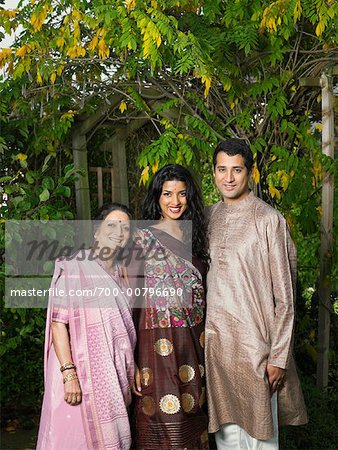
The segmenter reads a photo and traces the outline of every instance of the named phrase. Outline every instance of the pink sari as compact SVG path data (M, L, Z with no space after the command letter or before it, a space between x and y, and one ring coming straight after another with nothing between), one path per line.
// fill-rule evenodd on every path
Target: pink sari
M78 296L70 295L62 297L50 296L47 317L45 345L45 388L38 439L37 450L75 450L79 449L98 450L104 449L119 450L129 449L131 444L131 436L127 408L131 401L130 387L133 381L134 373L133 352L136 340L134 328L128 303L116 281L95 261L73 261L57 261L55 267L51 288L63 289L65 292L91 290L95 295ZM51 326L52 320L68 323L73 360L76 365L82 392L82 403L73 407L64 401L63 377L59 369L60 365L55 353L52 341ZM118 292L117 296L113 296L113 291Z

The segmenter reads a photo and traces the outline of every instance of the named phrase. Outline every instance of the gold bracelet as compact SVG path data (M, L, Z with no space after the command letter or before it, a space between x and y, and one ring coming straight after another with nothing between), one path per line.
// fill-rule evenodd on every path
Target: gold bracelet
M60 367L60 371L63 372L68 369L76 369L76 367L74 363L72 362L68 362L66 363Z
M78 377L76 373L71 373L67 375L63 378L63 382L64 384L69 381L76 379L78 379Z

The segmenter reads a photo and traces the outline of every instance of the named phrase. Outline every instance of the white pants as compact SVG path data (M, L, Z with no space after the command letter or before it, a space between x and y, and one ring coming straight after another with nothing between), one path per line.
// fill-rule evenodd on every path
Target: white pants
M278 450L279 447L278 442L278 418L277 395L275 392L271 399L274 433L274 437L269 440L258 440L252 437L243 429L238 425L233 423L222 425L219 430L215 435L217 450Z

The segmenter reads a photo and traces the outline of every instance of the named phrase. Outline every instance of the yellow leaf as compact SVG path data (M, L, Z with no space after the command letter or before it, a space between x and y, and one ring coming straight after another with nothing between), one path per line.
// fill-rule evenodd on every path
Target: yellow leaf
M295 22L301 17L302 11L301 0L297 0L294 10L294 18Z
M25 55L25 54L30 52L31 50L29 46L27 45L23 45L23 46L19 48L16 52L16 56L20 56L21 57Z
M324 22L320 20L317 25L316 30L316 32L315 30L317 36L319 37L323 32L325 28L325 26Z
M50 76L50 80L52 84L54 84L56 79L56 73L52 73Z
M151 6L155 9L156 9L158 5L157 1L153 0L151 2Z
M75 113L75 111L71 110L69 110L63 114L62 115L60 119L60 122L71 121L73 120Z
M37 15L34 13L32 14L31 19L31 23L35 31L40 31L41 28L46 18L47 14L47 7L45 6L41 12Z
M106 44L104 39L102 38L101 38L98 44L98 50L99 56L101 59L105 59L109 57L110 51Z
M273 185L269 185L269 192L272 198L274 198L276 196L277 199L280 199L281 197L281 195L278 189L276 189Z
M230 90L232 85L232 83L230 79L224 82L223 83L223 88L225 92L226 90L226 92Z
M86 55L86 50L82 47L79 46L78 49L78 56L83 57Z
M281 180L282 186L284 192L286 191L289 183L289 178L285 171L281 176Z
M62 37L58 38L57 42L57 46L60 48L62 48L63 47L65 43L65 39L64 36L60 36Z
M84 47L83 49L80 45L75 45L71 47L70 47L67 52L67 55L71 57L72 58L82 57L85 56L86 51L85 51Z
M120 106L119 104L119 109L121 112L122 114L126 109L127 111L127 105L125 101L121 101Z
M315 182L318 183L322 178L323 170L322 165L319 160L316 159L314 162L313 168L312 171L315 177Z
M157 172L159 164L159 161L156 161L152 166L152 171L154 175L156 172Z
M61 64L57 69L57 75L60 76L62 75L64 68L63 64L62 66Z
M9 59L12 54L12 53L11 49L7 48L3 48L5 49L0 50L0 68L2 68L6 63Z
M21 161L25 161L26 160L28 156L26 154L20 153L17 155L17 159Z
M98 43L98 36L94 36L90 43L89 42L88 50L95 50L96 47Z
M72 17L76 20L80 20L82 18L82 14L78 11L77 10L73 10L72 15Z
M149 166L146 166L143 170L141 174L140 181L139 185L140 184L143 183L145 185L149 179Z
M42 84L43 80L42 82L42 79L39 69L37 69L37 73L36 80L38 84Z
M161 44L161 40L162 42L160 34L159 34L155 36L157 37L155 38L157 47L159 47Z
M211 85L211 77L210 77L206 75L202 75L202 83L206 84L205 85L204 96L206 98L208 96Z
M74 25L74 39L77 41L79 41L81 36L79 24L80 23L76 20L73 25Z
M315 126L315 129L319 131L320 133L322 130L322 124L321 123L317 123Z
M68 48L67 55L71 58L76 58L77 54L77 46L75 45L76 46L72 46Z
M127 9L127 11L129 11L135 8L136 6L136 0L125 0L124 3Z
M15 17L18 11L19 10L1 10L0 12L0 16L6 17L6 18L10 19Z
M256 165L255 164L252 172L252 178L255 184L258 184L260 181L260 173Z
M238 99L233 100L235 101L230 102L229 107L230 105L230 109L234 109L238 102Z
M177 135L177 138L182 139L184 139L183 133L182 135L181 133Z

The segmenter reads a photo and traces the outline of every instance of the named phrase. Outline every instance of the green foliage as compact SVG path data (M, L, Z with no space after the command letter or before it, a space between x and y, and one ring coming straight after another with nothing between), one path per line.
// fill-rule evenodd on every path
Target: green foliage
M42 309L12 308L5 307L4 303L5 283L5 269L3 261L0 268L1 328L0 354L2 361L2 371L0 383L1 401L5 416L16 418L24 411L28 414L33 412L38 413L43 389L43 348L46 311ZM74 181L80 174L74 170L72 164L65 165L58 175L55 171L56 159L51 154L40 160L40 168L31 171L30 166L39 161L37 157L29 157L22 153L10 155L7 147L7 161L11 161L11 166L5 162L6 175L0 178L0 187L3 200L0 209L0 249L3 254L5 243L4 227L6 219L60 220L74 218L72 196Z
M337 408L338 400L338 392L331 389L322 391L315 387L313 379L305 376L302 386L305 399L308 410L309 418L309 424L302 427L292 427L282 428L280 432L280 448L283 450L298 450L302 449L313 450L321 449L336 450L338 437L336 422L338 412Z
M20 219L46 220L50 219L54 220L73 219L74 215L70 210L72 203L71 195L74 181L81 175L79 172L74 171L73 165L67 165L64 169L62 174L54 180L48 173L51 168L51 160L52 156L48 155L45 159L41 170L34 171L29 169L26 160L19 161L14 157L14 165L20 163L16 173L11 176L5 176L0 178L1 188L4 194L5 202L0 208L0 213L3 218Z

